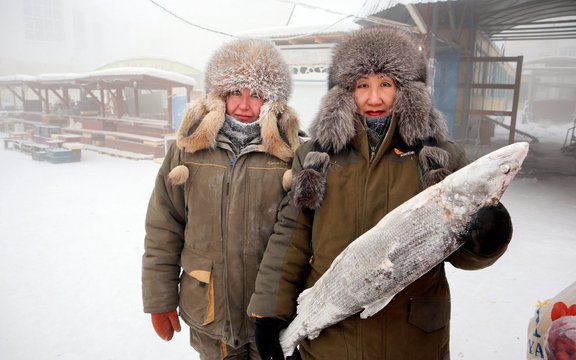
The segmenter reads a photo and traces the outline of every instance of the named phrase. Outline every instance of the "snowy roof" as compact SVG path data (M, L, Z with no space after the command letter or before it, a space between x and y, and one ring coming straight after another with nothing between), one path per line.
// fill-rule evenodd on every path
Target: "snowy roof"
M113 68L95 71L84 74L85 78L103 78L103 77L112 79L117 78L121 80L127 77L144 76L164 80L183 85L194 86L196 85L196 81L191 77L181 74L164 70L145 67L121 67L119 68Z
M275 41L284 40L291 40L299 37L303 37L315 35L326 35L353 31L361 28L363 26L357 23L358 20L369 20L382 25L409 27L409 25L386 19L370 17L371 15L399 4L410 5L425 3L430 3L452 1L457 0L391 0L387 1L375 0L368 0L355 16L351 15L333 24L326 24L310 26L287 26L263 28L241 32L235 35L242 36L264 38L269 38Z
M0 76L0 84L15 84L24 82L45 84L56 83L62 83L77 84L101 80L108 81L120 81L135 80L135 78L146 78L154 82L158 80L169 82L177 86L196 86L196 81L191 77L181 74L164 70L142 67L127 67L123 68L114 68L83 73L50 73L40 74L36 76L16 74L18 75L12 75Z
M426 3L432 3L452 1L458 1L456 0L390 0L386 1L376 0L367 0L357 16L364 17L369 16L384 10L389 9L399 4L406 5L414 5Z
M20 74L16 74L14 75L8 75L0 76L0 83L9 84L26 82L27 81L33 81L37 78L35 76Z
M237 34L238 36L272 38L273 39L286 37L301 36L317 34L329 34L352 31L361 28L361 26L348 19L346 21L342 21L334 24L329 24L309 26L288 26L264 28L242 32Z

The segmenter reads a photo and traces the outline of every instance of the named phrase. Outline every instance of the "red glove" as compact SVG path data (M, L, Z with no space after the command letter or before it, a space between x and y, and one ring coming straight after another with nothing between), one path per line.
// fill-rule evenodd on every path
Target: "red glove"
M181 328L177 313L175 310L162 313L155 313L151 314L152 323L155 331L162 339L166 341L170 341L173 337L174 331L180 332Z

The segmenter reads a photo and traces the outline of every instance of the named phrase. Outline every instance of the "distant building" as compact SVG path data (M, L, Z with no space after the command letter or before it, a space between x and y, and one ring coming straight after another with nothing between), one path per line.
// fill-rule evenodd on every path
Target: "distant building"
M572 122L576 117L576 56L549 56L535 59L526 62L523 68L523 90L521 94L521 103L525 104L523 117L524 121L550 120L556 122Z

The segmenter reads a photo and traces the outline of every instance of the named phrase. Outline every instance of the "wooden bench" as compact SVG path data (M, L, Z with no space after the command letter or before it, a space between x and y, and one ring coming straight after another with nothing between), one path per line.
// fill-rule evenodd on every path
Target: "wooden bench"
M20 147L19 149L23 152L31 154L34 152L40 151L44 151L50 147L47 145L37 143L29 141L23 141L20 143Z
M81 134L85 136L88 135L103 135L103 136L115 139L124 139L139 142L150 145L159 146L163 145L165 139L150 136L135 134L118 132L102 130L78 129L68 128L62 128L62 132L70 133Z
M9 138L14 139L24 140L27 138L28 134L27 132L22 132L12 131L14 132L9 132Z
M21 140L10 138L3 138L4 145L4 149L19 149L20 147L20 143L24 141L22 140Z
M89 145L93 145L112 148L114 149L152 155L156 157L164 157L164 138L153 137L151 136L111 131L100 130L64 128L61 130L65 133L71 133L82 134L82 143Z

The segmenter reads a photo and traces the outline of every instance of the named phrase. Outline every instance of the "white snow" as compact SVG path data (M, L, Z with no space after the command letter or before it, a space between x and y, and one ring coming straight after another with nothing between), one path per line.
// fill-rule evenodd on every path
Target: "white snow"
M6 149L0 144L0 351L1 359L192 359L199 358L189 345L187 326L169 342L163 342L154 332L148 315L143 313L140 288L140 270L143 247L145 210L159 164L150 160L131 160L84 151L81 162L61 164L33 161L29 155ZM527 326L537 301L550 298L575 280L576 236L574 230L576 210L576 186L575 157L559 154L568 124L542 129L535 127L530 131L543 133L541 141L554 137L555 144L540 147L553 150L552 163L569 164L572 176L558 175L565 171L555 171L550 175L527 171L515 179L502 199L513 219L514 237L507 253L492 267L472 272L446 267L452 291L451 349L453 359L526 359Z

